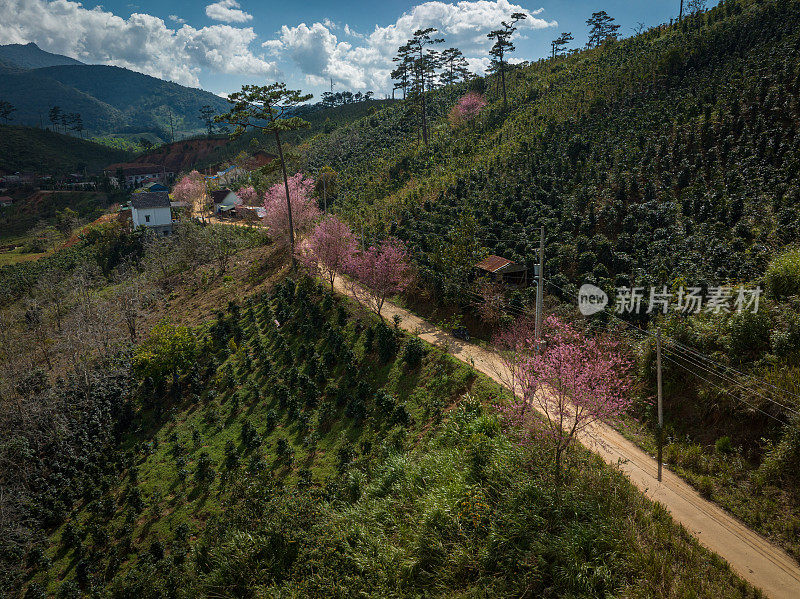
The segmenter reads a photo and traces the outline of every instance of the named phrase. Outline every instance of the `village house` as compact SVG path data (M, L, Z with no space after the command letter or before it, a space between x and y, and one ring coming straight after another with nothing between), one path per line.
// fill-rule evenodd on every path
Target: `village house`
M210 193L213 206L213 213L219 215L224 215L233 212L235 214L236 206L242 203L239 197L232 191L228 189L221 189Z
M505 258L495 255L490 255L476 265L476 269L479 277L487 278L495 282L500 282L514 286L523 286L527 284L528 280L527 276L528 270L524 265L517 263Z
M13 199L9 196L0 196L0 207L9 207L13 205Z
M170 200L168 192L142 192L132 194L130 202L131 208L131 225L134 229L142 227L152 230L158 234L169 235L172 231L172 221Z
M167 185L174 180L175 173L167 170L163 165L140 163L118 163L107 166L104 170L104 174L109 177L112 185L128 187L137 187L146 182L158 182L164 185Z

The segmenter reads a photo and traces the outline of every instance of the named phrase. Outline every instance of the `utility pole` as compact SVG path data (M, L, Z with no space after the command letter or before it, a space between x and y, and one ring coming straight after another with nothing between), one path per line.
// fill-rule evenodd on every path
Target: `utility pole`
M658 422L657 443L658 447L657 451L658 471L658 481L661 482L662 478L662 461L663 439L663 405L662 382L661 338L660 326L656 332L656 347L657 353L656 357L657 373L657 400Z
M680 3L679 22L682 21L683 5L684 4L683 0L681 0Z
M544 279L543 277L544 259L545 230L542 225L540 233L539 262L539 266L537 276L536 305L535 320L534 345L537 352L540 350L541 321L542 312L543 288Z

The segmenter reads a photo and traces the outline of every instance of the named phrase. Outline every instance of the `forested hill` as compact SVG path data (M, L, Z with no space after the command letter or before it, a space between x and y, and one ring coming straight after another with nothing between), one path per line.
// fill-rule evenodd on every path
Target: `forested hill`
M341 209L379 235L391 232L410 242L429 284L456 295L475 257L486 250L532 264L540 224L547 226L547 269L556 285L593 281L605 287L628 283L671 282L682 276L698 284L757 277L776 248L797 241L800 234L798 167L800 160L800 1L728 1L708 11L622 41L608 41L599 47L513 69L508 75L509 107L505 112L496 79L479 79L466 86L444 88L432 94L428 106L434 114L430 148L422 147L417 130L418 118L411 104L397 105L314 140L307 153L308 167L330 164L341 173ZM489 104L474 121L453 126L445 115L469 88L484 93Z
M34 69L38 68L62 65L80 65L84 63L66 56L55 54L42 50L34 43L27 44L16 44L0 45L0 60L22 69Z
M93 133L151 133L166 140L171 121L176 133L181 135L200 133L205 127L198 110L208 104L218 113L228 108L227 100L206 91L188 87L115 66L83 64L70 58L41 51L37 47L10 45L0 47L0 99L11 103L16 109L12 117L17 124L38 126L47 121L50 109L56 105L66 114L80 114L84 130Z
M0 125L0 168L11 172L22 171L31 171L43 174L62 174L86 170L91 173L98 173L108 164L127 160L132 157L129 152L63 134L36 128L6 125Z

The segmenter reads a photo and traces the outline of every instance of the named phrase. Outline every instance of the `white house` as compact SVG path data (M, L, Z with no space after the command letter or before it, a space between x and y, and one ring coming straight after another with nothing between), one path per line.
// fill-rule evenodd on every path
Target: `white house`
M132 228L145 227L163 235L169 235L172 231L172 223L170 199L168 192L141 192L132 194L130 203L131 207Z
M213 204L213 210L214 214L224 214L235 208L235 206L242 203L238 196L234 192L227 189L224 189L211 192L211 196Z

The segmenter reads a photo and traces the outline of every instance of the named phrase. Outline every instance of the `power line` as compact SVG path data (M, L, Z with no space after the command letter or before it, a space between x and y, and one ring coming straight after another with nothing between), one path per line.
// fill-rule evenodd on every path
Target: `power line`
M733 372L743 377L751 379L756 382L762 383L775 390L800 400L800 395L794 393L790 391L777 386L761 378L751 374L744 373L728 365L726 365L686 345L675 340L670 341L688 352L695 355L699 358L725 369ZM787 409L791 410L793 409L783 406Z
M671 348L670 351L674 351L676 356L709 374L709 375L717 377L731 384L736 386L745 391L766 401L778 406L795 415L800 415L800 413L771 399L759 393L755 390L746 386L732 378L720 373L705 367L699 363Z
M716 388L723 393L743 403L752 409L786 426L790 425L783 420L763 410L741 398L733 395L730 391L693 371L684 365L664 354L664 358L676 365L691 373L694 376L702 380Z

